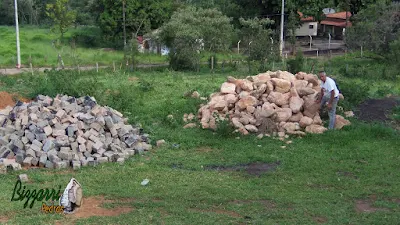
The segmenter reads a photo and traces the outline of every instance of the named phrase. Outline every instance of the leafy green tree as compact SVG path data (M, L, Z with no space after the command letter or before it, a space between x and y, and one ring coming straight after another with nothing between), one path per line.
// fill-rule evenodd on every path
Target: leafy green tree
M68 5L69 1L70 0L55 0L57 1L53 4L47 4L46 7L46 12L49 17L53 20L53 25L52 30L59 33L60 35L60 39L62 40L69 26L70 27L75 21L76 17L76 13L75 11L70 9Z
M265 61L268 59L270 60L274 60L278 57L277 54L278 52L276 46L277 41L275 41L275 45L272 44L271 38L274 38L274 32L270 27L275 21L268 19L261 19L257 18L251 19L245 19L241 18L240 22L243 27L241 31L242 37L245 43L248 43L248 60L250 61L254 60L259 61L261 66L261 70L264 70Z
M345 41L349 48L354 49L360 49L361 45L364 49L373 51L385 57L391 50L390 44L399 38L400 34L400 5L397 4L389 5L382 3L372 5L361 11L354 17L354 25L346 31L346 36Z
M168 0L160 0L156 1L148 0L116 0L112 1L108 0L98 0L97 5L95 9L99 15L97 22L103 33L105 39L109 40L118 41L121 43L124 26L123 15L123 7L125 4L125 27L128 41L136 35L142 35L153 29L157 29L169 19L175 9L175 3Z
M172 68L177 70L184 69L188 69L193 70L197 68L202 50L206 50L212 52L226 51L231 44L230 39L232 37L233 29L229 18L225 16L219 11L215 9L205 9L192 7L188 7L179 10L172 15L171 20L162 27L161 38L171 50L170 55L170 64Z

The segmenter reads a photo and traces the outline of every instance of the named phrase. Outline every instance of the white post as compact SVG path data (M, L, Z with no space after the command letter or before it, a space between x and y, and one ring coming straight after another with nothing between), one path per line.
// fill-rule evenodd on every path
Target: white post
M361 45L361 57L363 57L363 47Z
M284 45L284 39L283 35L284 27L283 28L284 24L284 8L285 0L282 0L281 18L281 22L280 39L280 55L282 56Z
M331 43L331 35L332 34L328 33L329 37L329 42L328 49L330 49Z
M270 37L271 43L271 55L273 51L273 47L274 41L272 37Z
M317 50L317 59L319 55L319 50Z
M309 35L310 39L310 47L309 47L311 51L312 47L312 37L313 36Z
M96 71L98 74L98 68L99 70L98 63L98 62L96 62Z
M19 69L21 68L21 62L20 49L19 32L18 14L18 11L17 0L14 0L15 6L15 14L16 30L16 37L17 53L17 63L16 68Z
M240 53L240 44L241 40L239 40L237 44L237 51L239 55Z

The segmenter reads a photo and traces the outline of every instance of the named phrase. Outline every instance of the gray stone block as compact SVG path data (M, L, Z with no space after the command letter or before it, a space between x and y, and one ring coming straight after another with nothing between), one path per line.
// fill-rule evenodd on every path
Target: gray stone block
M89 165L88 164L88 160L86 159L82 159L80 160L82 167Z
M33 166L37 166L39 162L39 159L37 157L33 157L31 161L31 165Z
M47 160L45 164L45 167L48 168L53 169L54 167L54 163L48 160Z
M49 125L49 122L46 120L39 120L36 124L38 127L43 128Z
M44 152L46 152L50 151L50 150L55 148L55 142L54 144L53 140L50 139L46 139L42 148Z
M53 163L59 162L62 160L56 155L52 154L48 154L48 156L49 160Z
M79 161L72 161L72 166L74 170L76 170L80 169L81 166L81 162Z
M45 133L39 133L35 135L36 139L36 140L41 141L42 141L46 140L47 136Z
M123 158L118 158L116 162L122 165L123 164L124 164L125 159Z
M97 159L98 163L104 163L108 162L108 158L106 157L100 157L98 158Z
M64 169L68 167L68 165L66 161L61 161L54 163L55 170L56 169Z
M36 152L32 149L31 148L27 149L25 153L27 155L25 156L31 157L35 157L36 156Z
M18 180L19 180L24 183L24 182L28 182L29 181L28 176L27 174L22 174L18 175Z
M16 155L16 159L15 160L17 163L22 164L25 157L23 153L17 153Z
M44 155L40 156L39 161L39 167L45 167L46 166L47 158L48 160L47 154L42 154Z
M24 149L24 143L20 140L14 140L11 142L13 146L19 149Z
M23 162L23 166L30 167L31 166L33 157L26 157Z

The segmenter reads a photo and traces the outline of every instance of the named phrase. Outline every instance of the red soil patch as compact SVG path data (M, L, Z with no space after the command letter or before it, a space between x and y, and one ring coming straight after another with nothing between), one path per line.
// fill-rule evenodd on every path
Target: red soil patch
M369 213L379 211L388 211L388 209L384 208L377 208L372 206L372 202L369 200L357 200L355 206L356 211L359 213L365 213L365 212Z
M6 224L9 220L9 218L4 216L0 216L0 223L2 224Z
M3 109L7 107L8 106L13 106L15 105L17 100L19 100L23 102L29 102L30 100L20 97L19 96L15 94L11 94L7 92L3 91L1 92L0 93L0 109Z
M66 215L67 218L77 219L93 217L94 216L117 216L126 213L130 212L135 209L134 208L126 206L119 207L115 208L108 208L108 209L100 207L104 203L110 203L118 202L118 200L114 201L115 200L105 200L103 196L99 197L94 197L84 198L83 200L82 207L79 208L74 214Z

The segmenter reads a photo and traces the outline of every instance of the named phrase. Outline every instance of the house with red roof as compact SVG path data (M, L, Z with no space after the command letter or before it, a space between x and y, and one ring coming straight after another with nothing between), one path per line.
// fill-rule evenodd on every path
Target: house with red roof
M336 38L340 39L342 38L346 28L352 26L352 24L349 20L352 15L350 12L342 12L325 14L324 19L319 23L312 17L308 17L304 16L300 11L299 14L302 25L296 31L296 36L300 37L303 36L309 36L309 35L313 36L322 35L329 32L332 36L332 38Z

